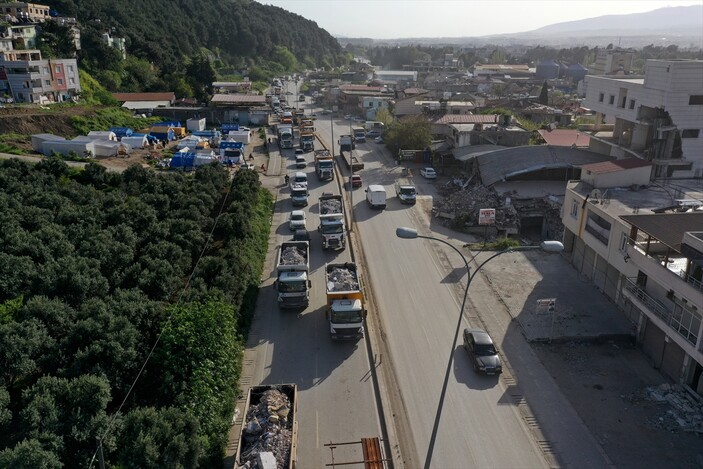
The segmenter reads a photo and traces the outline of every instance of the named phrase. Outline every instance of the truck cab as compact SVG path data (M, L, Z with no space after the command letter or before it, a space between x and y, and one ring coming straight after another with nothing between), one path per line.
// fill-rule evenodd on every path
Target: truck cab
M415 186L411 182L407 181L398 181L395 185L396 194L401 203L406 204L415 204L416 200L417 192Z
M306 185L297 184L293 182L291 184L291 199L293 206L308 206L308 190Z

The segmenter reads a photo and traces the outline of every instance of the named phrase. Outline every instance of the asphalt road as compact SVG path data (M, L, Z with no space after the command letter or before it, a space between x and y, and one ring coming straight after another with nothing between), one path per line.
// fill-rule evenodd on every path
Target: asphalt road
M257 306L258 312L250 334L245 366L251 374L244 378L254 384L297 383L299 393L298 416L299 427L297 457L297 468L320 468L332 462L332 453L324 444L358 441L363 437L377 437L381 432L365 340L332 342L325 316L325 303L324 268L326 263L351 261L349 251L323 251L317 228L319 221L317 199L325 191L340 193L336 182L319 182L314 174L313 153L307 153L309 165L304 171L308 173L310 198L306 209L307 227L311 234L311 249L310 260L312 287L310 306L301 312L278 309L274 287L275 267L270 254ZM282 152L282 168L270 242L271 252L283 241L292 239L287 222L292 207L288 189L283 187L283 174L297 171L294 164L294 150L288 149ZM360 445L348 445L333 450L336 463L363 460Z

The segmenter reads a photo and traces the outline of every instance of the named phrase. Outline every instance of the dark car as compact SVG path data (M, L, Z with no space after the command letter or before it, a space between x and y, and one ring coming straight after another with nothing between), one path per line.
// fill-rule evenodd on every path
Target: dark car
M363 184L362 179L360 175L355 174L350 177L350 179L349 184L350 184L352 188L357 188L362 187Z
M498 352L491 338L485 331L478 329L464 329L463 334L463 340L464 346L468 353L473 365L474 371L484 373L489 375L502 373L502 366Z
M310 241L310 237L309 232L305 229L298 229L294 232L293 237L293 241Z

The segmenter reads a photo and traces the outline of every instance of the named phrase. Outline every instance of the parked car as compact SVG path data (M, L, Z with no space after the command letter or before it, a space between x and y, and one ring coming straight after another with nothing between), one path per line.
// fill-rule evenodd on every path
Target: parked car
M425 167L420 169L420 173L424 178L429 179L436 179L437 175L434 169L430 167Z
M471 360L474 371L484 373L489 375L502 373L502 367L498 352L491 338L485 331L478 329L464 329L463 334L463 344Z
M381 136L381 132L378 130L372 130L366 133L366 138L370 139L372 138L376 138Z
M299 148L295 149L295 153L294 151L296 157L299 156L304 156L305 153L303 149Z
M332 114L332 110L328 109L324 109L322 112L323 116L324 115Z
M289 217L289 230L294 231L301 229L306 229L306 216L304 210L293 210Z
M352 188L357 188L362 187L363 184L361 175L355 174L350 177L349 183Z
M383 137L381 136L374 138L375 143L380 144L384 143Z
M353 118L353 116L351 115L345 115L344 118L346 120L352 120Z

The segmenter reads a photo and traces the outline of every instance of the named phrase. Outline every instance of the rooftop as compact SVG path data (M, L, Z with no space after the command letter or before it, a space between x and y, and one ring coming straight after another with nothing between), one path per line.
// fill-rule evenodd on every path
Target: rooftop
M131 101L170 101L175 100L175 93L171 92L153 92L149 93L112 93L113 97L118 101L122 102Z
M244 94L215 94L210 101L213 103L236 104L259 104L266 103L266 97L262 95Z
M546 130L542 129L537 131L548 145L567 147L574 145L577 147L589 147L590 137L588 134L576 130L568 129L562 129Z
M475 124L480 123L484 124L497 123L501 120L499 115L479 115L469 114L463 115L447 114L432 122L435 124Z
M651 162L637 158L625 158L625 159L606 161L584 165L582 169L594 174L603 174L620 171L624 169L629 169L652 166Z
M620 218L660 241L677 252L681 252L681 245L685 233L695 231L700 231L703 226L703 212L692 212L690 213L645 214L643 215L629 215L621 216Z

